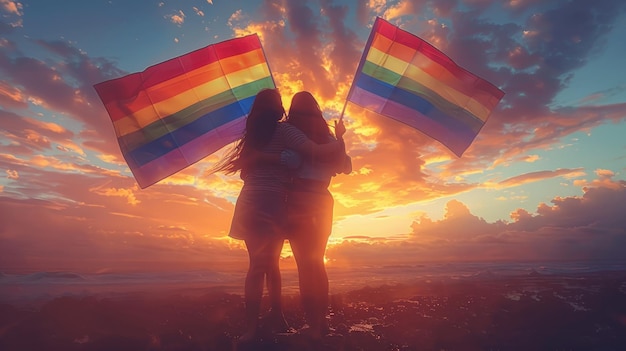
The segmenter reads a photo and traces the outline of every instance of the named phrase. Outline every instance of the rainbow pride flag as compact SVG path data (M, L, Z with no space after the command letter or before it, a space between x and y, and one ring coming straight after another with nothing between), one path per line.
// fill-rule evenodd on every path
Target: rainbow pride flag
M145 188L183 169L241 137L245 127L245 117L249 112L256 94L264 88L276 88L260 41L257 34L247 36L220 42L152 66L143 71L100 83L94 86L110 117L123 155L139 186Z
M415 128L440 142L460 157L470 145L485 123L492 111L505 94L495 86L460 67L444 54L422 39L391 24L381 18L377 18L371 32L348 95L347 101L373 112L389 117Z

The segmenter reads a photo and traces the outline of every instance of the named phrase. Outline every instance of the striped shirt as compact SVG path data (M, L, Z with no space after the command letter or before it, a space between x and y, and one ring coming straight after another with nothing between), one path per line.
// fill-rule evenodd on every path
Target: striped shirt
M243 173L244 187L245 190L280 192L286 193L290 177L290 173L288 169L278 164L268 164L256 165ZM280 155L281 151L285 149L295 149L299 146L309 140L298 128L288 123L278 123L270 142L260 151L267 153Z

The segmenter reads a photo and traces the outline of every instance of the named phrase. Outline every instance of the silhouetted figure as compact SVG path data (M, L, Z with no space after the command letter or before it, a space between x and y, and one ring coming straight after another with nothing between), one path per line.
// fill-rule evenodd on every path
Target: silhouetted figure
M302 304L309 327L306 333L317 340L328 331L327 317L329 285L324 260L326 246L332 227L334 200L328 189L332 177L338 173L348 174L352 171L351 159L345 152L345 147L342 152L328 157L316 157L303 154L301 166L294 172L287 202L288 214L288 230L287 235L296 260L299 274L299 284ZM310 139L319 144L331 143L336 141L315 98L309 92L303 91L294 95L286 122L297 127ZM341 120L334 125L337 138L342 139L345 129Z

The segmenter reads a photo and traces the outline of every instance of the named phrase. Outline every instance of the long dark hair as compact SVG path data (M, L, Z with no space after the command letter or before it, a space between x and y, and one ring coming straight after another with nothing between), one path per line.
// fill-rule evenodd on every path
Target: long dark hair
M219 162L212 168L211 173L222 171L228 174L232 174L244 168L244 160L247 154L253 149L259 150L269 143L272 137L278 123L283 118L285 113L279 92L275 89L262 89L256 96L250 111L246 119L246 126L243 137L239 140L235 147Z
M295 94L292 100L287 119L287 121L298 128L311 140L318 144L329 143L329 136L333 136L327 122L324 118L319 104L311 93L307 91L302 91Z

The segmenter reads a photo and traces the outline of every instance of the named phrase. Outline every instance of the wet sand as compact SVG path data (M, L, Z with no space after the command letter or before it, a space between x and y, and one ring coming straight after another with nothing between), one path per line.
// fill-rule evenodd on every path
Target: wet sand
M115 296L63 297L29 304L0 303L0 351L21 350L252 350L504 350L626 350L626 272L606 272L600 273L558 276L533 274L511 277L484 276L467 279L440 279L363 288L332 295L329 320L333 333L315 342L302 335L267 335L250 345L238 345L237 338L244 330L242 296L217 288L160 292L154 291ZM284 296L286 320L296 329L301 328L304 322L297 295Z

